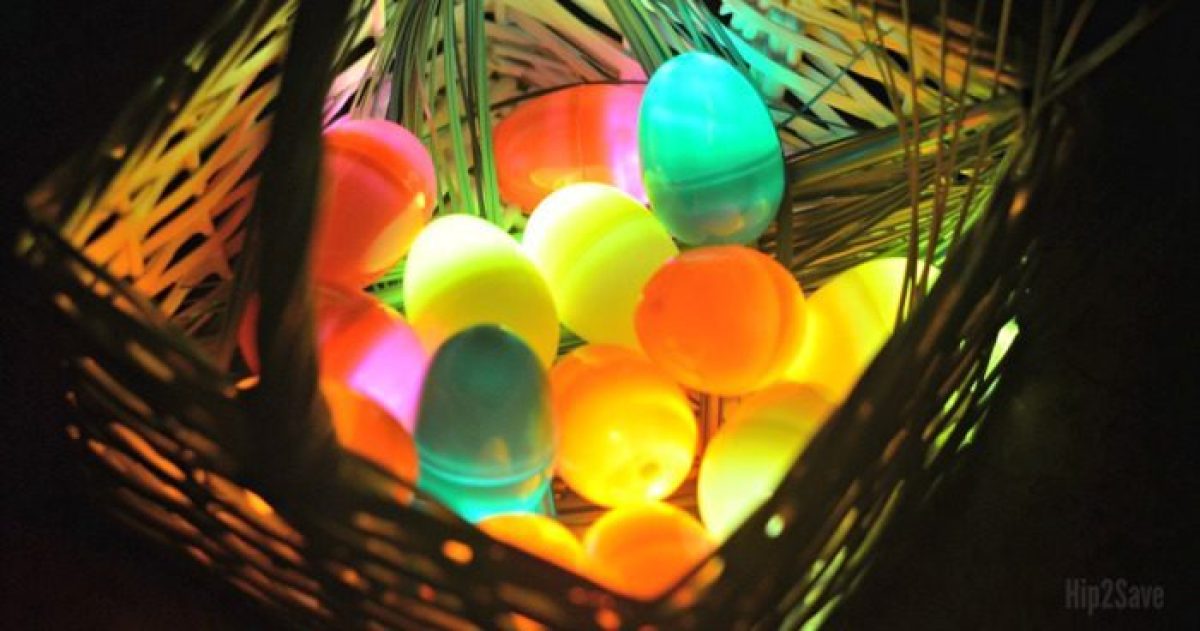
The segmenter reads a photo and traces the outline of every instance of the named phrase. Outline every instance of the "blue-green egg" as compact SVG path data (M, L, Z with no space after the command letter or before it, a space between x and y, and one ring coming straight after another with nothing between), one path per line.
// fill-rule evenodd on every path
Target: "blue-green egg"
M677 240L691 245L746 244L758 238L773 220L785 190L783 157L776 129L764 101L749 80L725 60L707 53L691 52L672 58L653 74L645 92L639 114L639 146L644 182L652 210Z
M496 325L480 325L463 330L442 344L434 356L424 382L415 435L420 461L419 486L473 523L493 514L517 512L543 512L548 505L555 446L555 432L550 412L546 375L536 354L519 338Z

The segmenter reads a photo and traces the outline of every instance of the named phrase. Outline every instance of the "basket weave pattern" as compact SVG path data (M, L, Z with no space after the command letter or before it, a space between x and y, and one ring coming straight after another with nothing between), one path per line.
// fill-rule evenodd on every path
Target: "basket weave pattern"
M297 626L418 629L529 628L533 621L557 628L705 628L794 627L826 617L864 575L891 520L918 507L957 461L985 413L1003 364L991 361L990 351L1029 269L1022 213L1036 175L1047 170L1043 136L1029 129L1013 90L1020 82L994 41L968 20L906 30L894 10L868 15L862 6L836 0L722 3L732 28L726 46L744 61L773 108L788 157L790 204L759 245L791 266L807 289L862 260L930 243L919 255L931 258L950 252L942 277L891 340L773 497L708 562L660 600L644 603L614 595L588 581L491 540L436 504L404 507L390 498L395 481L365 462L345 459L323 502L308 506L269 502L258 492L244 460L250 416L230 365L236 287L261 154L266 144L295 2L235 2L204 39L141 94L101 144L56 174L30 199L34 219L21 248L76 335L71 398L79 413L66 425L93 477L98 503L133 528L195 560ZM493 119L530 94L582 82L645 81L642 63L616 36L630 26L618 3L595 0L490 1L484 4ZM447 121L466 115L467 97L447 88L442 47L430 54L424 95L404 93L391 84L398 62L396 22L414 3L355 2L325 115L384 116L401 109L434 150L466 172L478 166L448 138ZM703 6L645 0L661 25L683 31ZM461 178L439 172L443 211L470 197ZM721 401L697 401L705 430L719 425ZM943 166L946 145L961 156L951 174ZM519 230L513 210L488 217ZM568 522L574 499L556 486Z

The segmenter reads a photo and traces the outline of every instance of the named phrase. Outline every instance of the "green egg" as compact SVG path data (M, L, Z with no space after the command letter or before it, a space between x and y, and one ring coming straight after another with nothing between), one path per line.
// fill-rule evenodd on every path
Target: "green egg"
M706 53L692 52L675 57L659 68L649 80L639 114L639 144L644 183L652 209L675 238L690 245L745 244L757 239L772 222L785 190L783 157L777 132L766 106L751 82L725 60Z
M415 434L420 460L420 486L471 522L494 514L517 512L540 512L546 507L554 459L555 432L550 413L546 376L538 358L526 344L510 332L495 325L479 325L452 336L437 350L425 379Z

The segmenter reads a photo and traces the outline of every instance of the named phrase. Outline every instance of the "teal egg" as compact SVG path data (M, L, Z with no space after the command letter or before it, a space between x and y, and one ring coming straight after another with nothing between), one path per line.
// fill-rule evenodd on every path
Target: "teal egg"
M515 335L493 324L469 328L444 341L434 356L424 381L415 435L420 461L419 486L470 521L477 521L493 514L516 512L542 512L548 501L555 446L555 432L551 417L545 372L533 351Z
M646 88L639 114L638 133L644 183L653 212L677 240L692 245L745 244L759 237L773 220L785 190L783 157L778 135L765 103L748 79L726 61L708 53L690 52L672 58L655 72Z

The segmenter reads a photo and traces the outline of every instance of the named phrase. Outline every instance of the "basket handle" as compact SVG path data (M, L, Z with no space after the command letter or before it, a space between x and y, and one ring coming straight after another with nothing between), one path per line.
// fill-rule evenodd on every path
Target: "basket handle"
M315 483L329 479L338 458L330 415L319 392L309 250L313 229L321 163L321 131L324 102L332 81L334 62L346 32L351 0L300 0L282 69L282 75L270 137L263 152L260 180L254 203L252 238L247 251L259 259L248 266L258 270L259 311L257 337L261 367L259 388L249 402L254 423L249 429L251 444L246 470L266 492L291 498L314 491Z

